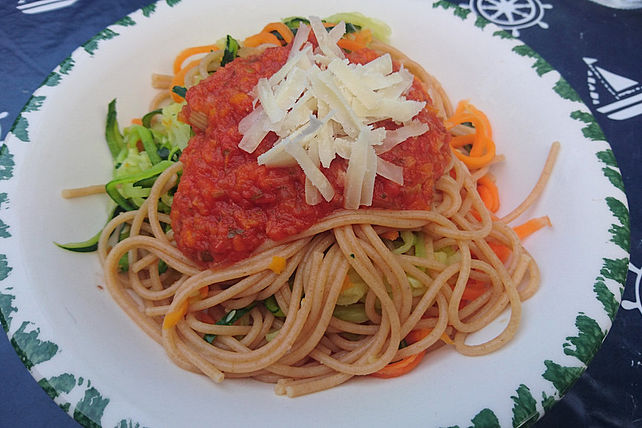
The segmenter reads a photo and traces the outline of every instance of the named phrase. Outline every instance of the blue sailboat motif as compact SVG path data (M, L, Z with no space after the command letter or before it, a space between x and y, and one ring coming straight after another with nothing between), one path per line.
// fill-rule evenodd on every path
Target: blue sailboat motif
M599 113L606 114L608 118L615 120L625 120L642 114L642 85L637 81L621 75L614 73L596 65L597 59L585 57L583 59L588 68L587 75L587 81L589 92L593 105L600 106L596 108ZM600 88L604 88L609 95L606 105L601 99Z
M78 1L76 0L35 0L37 1L29 0L20 0L17 5L17 9L24 13L29 14L36 14L46 12L63 8L70 6Z

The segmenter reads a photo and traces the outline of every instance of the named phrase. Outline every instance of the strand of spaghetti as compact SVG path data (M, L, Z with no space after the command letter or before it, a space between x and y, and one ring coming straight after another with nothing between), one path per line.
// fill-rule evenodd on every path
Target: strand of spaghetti
M182 333L194 344L199 347L201 352L218 367L224 371L238 373L255 371L266 367L272 364L282 357L291 347L301 329L310 309L306 301L300 301L303 288L303 282L298 275L295 279L290 305L291 309L277 337L258 349L242 353L219 349L215 346L210 346L191 330L185 327L184 323L178 323ZM220 337L219 341L236 341L230 337Z
M166 193L173 187L174 187L178 179L178 174L183 168L182 163L176 162L160 174L153 186L147 199L148 203L147 216L148 221L152 228L153 233L156 238L169 243L169 239L167 237L165 232L161 226L159 219L162 218L166 224L171 224L171 220L169 216L159 217L158 202L162 194Z
M61 196L66 199L76 198L81 197L97 194L101 194L105 193L105 185L104 184L100 185L92 185L78 188L62 189Z
M258 261L255 263L238 263L229 267L225 270L211 271L203 271L199 282L192 284L188 284L188 288L181 293L188 294L203 286L211 284L248 276L260 273L268 268L265 261ZM200 310L217 305L243 292L253 285L251 281L241 281L221 292L200 301L199 303L192 305L194 310ZM284 248L281 253L284 258L288 259L296 254L307 244L308 240L299 240ZM291 260L290 267L292 271L299 265L301 258ZM178 300L182 297L177 295Z
M393 257L389 257L390 251L385 245L379 236L375 231L371 225L360 225L359 228L365 235L376 252L378 259L376 265L391 273L387 279L390 284L400 292L401 296L401 305L398 311L400 322L405 322L411 312L412 306L412 296L411 289L408 278L399 262L397 258ZM373 258L374 254L369 257Z
M368 258L364 250L357 245L357 239L351 227L347 226L333 230L339 246L352 267L366 283L380 301L382 317L381 327L375 336L375 340L369 350L369 354L377 354L385 339L389 337L388 344L384 352L379 355L375 361L356 367L342 363L321 353L313 351L310 355L322 363L344 373L357 374L368 374L379 370L389 362L396 352L400 339L400 322L392 301L388 295L382 279L375 274L375 270Z
M389 294L391 297L397 314L401 323L405 320L410 312L412 303L412 296L410 286L407 278L401 269L400 275L402 278L397 277L396 273L391 268L391 264L396 262L393 257L389 257L390 253L387 247L380 242L384 247L388 257L382 257L378 251L372 246L372 242L366 241L367 237L358 232L362 229L363 225L359 225L355 227L358 240L358 246L363 249L365 253L370 260L374 269L376 269L378 275L389 288ZM380 238L375 234L375 239L380 241Z
M326 281L320 283L311 296L315 304L311 313L308 321L313 328L303 329L301 336L305 339L296 345L298 346L278 362L282 364L293 364L305 358L317 345L325 333L329 324L333 314L333 310L341 290L343 279L347 274L349 265L345 260L341 259L341 254L338 246L334 245L327 252L322 268L323 270L318 277L326 279ZM325 292L327 288L328 292L327 297ZM330 268L334 271L330 273Z
M512 279L499 259L484 240L478 240L476 243L484 252L502 280L505 292L503 298L508 300L510 307L510 317L508 323L501 333L494 338L484 343L476 345L466 345L465 340L467 333L458 331L455 335L454 341L456 349L461 353L465 355L482 355L497 350L511 340L515 334L521 317L521 301L516 286L513 284Z
M261 348L244 354L239 354L219 349L204 342L199 336L195 336L197 345L204 349L209 355L217 360L217 364L225 371L232 371L237 372L257 370L248 364L259 359L263 368L275 361L289 349L296 338L296 334L302 327L310 309L306 301L301 301L301 296L303 289L303 277L297 273L294 283L290 305L291 310L287 315L280 334L274 339ZM178 306L192 286L188 286L177 294L172 304ZM212 274L205 270L206 274L196 275L204 277ZM310 260L303 260L303 264L310 263ZM229 368L224 368L222 364L229 364ZM186 335L190 340L195 338L192 336ZM194 282L198 286L200 282Z
M540 197L552 173L554 165L558 156L561 147L559 142L555 140L552 144L540 176L535 185L524 201L509 213L501 218L501 221L507 224L510 223L521 215Z
M447 308L448 304L443 294L439 293L436 297L436 302L439 309L439 316L437 322L434 327L432 327L431 332L422 339L403 348L398 351L393 359L395 361L407 358L413 355L423 352L440 340L440 339L445 332L448 325L448 319Z

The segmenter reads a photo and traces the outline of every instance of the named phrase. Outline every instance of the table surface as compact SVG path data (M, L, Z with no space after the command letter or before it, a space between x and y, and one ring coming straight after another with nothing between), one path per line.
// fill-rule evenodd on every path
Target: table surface
M622 78L642 83L642 10L620 10L608 8L585 0L522 0L542 8L543 15L528 27L518 29L519 38L529 45L562 74L593 112L612 147L621 171L629 203L631 236L631 258L623 300L629 302L620 309L602 347L585 372L560 402L537 423L537 427L578 426L642 426L642 307L639 300L642 271L642 162L642 108L632 109L629 117L617 121L599 112L600 102L592 100L590 86L587 80L587 58L596 59L602 69ZM102 29L134 10L147 4L149 0L60 0L53 2L30 0L0 2L0 140L4 139L6 133L33 91L38 87L51 70L81 44ZM78 427L77 423L52 401L22 364L5 335L0 333L0 426L59 427ZM500 26L507 16L498 16L492 19ZM468 0L453 1L457 5L469 4ZM479 0L470 0L470 4L483 3Z

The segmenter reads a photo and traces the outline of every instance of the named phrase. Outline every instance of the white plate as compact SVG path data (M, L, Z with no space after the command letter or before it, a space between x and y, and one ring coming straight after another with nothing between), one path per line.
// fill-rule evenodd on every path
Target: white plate
M529 48L499 29L446 2L324 0L313 5L287 0L274 0L267 8L248 1L166 0L135 13L113 25L74 52L32 97L1 150L2 221L8 228L0 241L0 311L9 335L33 376L45 386L51 396L81 423L108 426L190 426L236 422L280 426L321 425L383 426L392 424L450 426L519 424L542 415L581 374L603 340L619 303L628 260L623 237L627 233L628 211L612 153L593 117L565 81ZM495 169L503 199L500 215L521 202L537 179L552 140L560 140L563 148L546 193L523 218L549 214L554 226L529 238L526 245L541 266L543 283L538 293L524 305L522 326L514 340L495 354L472 359L446 349L430 355L412 375L390 380L362 378L325 392L294 399L275 396L271 386L256 382L229 380L220 385L175 367L158 345L141 332L99 286L102 280L97 256L64 252L51 243L86 239L102 226L107 205L101 196L69 201L59 197L62 189L107 181L111 166L103 134L106 104L117 97L121 123L144 112L153 93L148 83L150 72L170 72L173 56L186 46L210 43L229 33L240 38L257 32L265 23L292 15L325 15L354 10L385 20L393 30L391 41L440 79L453 100L468 99L487 113L493 123L498 150L509 160Z

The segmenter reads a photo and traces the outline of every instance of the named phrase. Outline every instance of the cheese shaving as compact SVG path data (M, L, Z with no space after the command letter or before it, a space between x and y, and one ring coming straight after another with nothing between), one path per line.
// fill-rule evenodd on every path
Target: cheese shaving
M239 123L239 131L243 136L238 146L249 153L254 152L269 132L275 132L279 138L271 148L257 158L258 164L273 167L299 166L305 174L305 196L307 204L314 205L323 200L330 201L335 197L335 191L323 171L338 156L348 161L344 186L344 209L355 209L372 204L375 179L377 175L403 186L403 168L379 157L407 139L421 135L429 130L429 126L413 118L425 107L425 103L406 99L405 95L413 82L414 76L404 68L394 73L390 54L385 54L364 65L350 63L337 43L345 33L345 23L341 22L328 32L319 17L310 17L310 26L301 24L295 37L286 63L268 79L260 79L254 90L254 110ZM400 126L395 130L373 128L372 124L390 119ZM315 50L308 41L309 33L313 32L318 44Z

